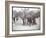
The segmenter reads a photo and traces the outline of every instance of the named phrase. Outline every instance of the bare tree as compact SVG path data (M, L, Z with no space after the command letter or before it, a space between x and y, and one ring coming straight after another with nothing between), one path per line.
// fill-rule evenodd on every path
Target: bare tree
M23 22L23 25L25 25L26 13L29 9L30 8L24 8L24 10L22 9L20 10L23 10L23 20L22 18Z

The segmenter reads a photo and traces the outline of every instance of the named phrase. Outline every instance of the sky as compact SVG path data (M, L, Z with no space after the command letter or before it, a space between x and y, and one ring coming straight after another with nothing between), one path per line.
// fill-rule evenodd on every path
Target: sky
M13 12L14 11L16 10L17 12L21 11L21 12L25 10L25 8L13 8ZM36 11L40 9L35 8L26 8L27 10L25 11L33 11L31 10Z

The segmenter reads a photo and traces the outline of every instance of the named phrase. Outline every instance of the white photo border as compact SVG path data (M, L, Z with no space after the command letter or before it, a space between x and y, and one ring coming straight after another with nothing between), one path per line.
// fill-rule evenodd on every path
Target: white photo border
M43 18L42 20L43 16L43 6L37 5L28 5L16 4L10 4L10 14L9 18L10 18L9 30L9 34L21 34L32 33L43 33ZM12 6L16 6L27 7L40 7L41 11L40 10L41 16L41 21L40 30L34 31L15 31L17 32L13 31L12 30Z

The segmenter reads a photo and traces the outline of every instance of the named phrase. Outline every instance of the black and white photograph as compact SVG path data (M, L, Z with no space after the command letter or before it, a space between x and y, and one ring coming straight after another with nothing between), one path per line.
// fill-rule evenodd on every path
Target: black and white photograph
M13 6L12 9L12 24L13 28L12 26L13 29L11 30L16 31L31 31L34 30L32 31L36 30L40 30L40 8L38 7L21 7L17 6L19 7Z
M45 16L44 17L45 13L45 7L44 3L40 3L28 2L19 2L11 1L13 2L9 1L11 2L6 2L6 9L5 7L6 11L6 15L5 13L6 17L6 27L5 25L6 31L5 29L6 33L6 36L14 36L12 37L16 36L14 37L19 36L29 36L40 35L44 35L45 33L45 24L44 26L45 22L45 18L44 20Z

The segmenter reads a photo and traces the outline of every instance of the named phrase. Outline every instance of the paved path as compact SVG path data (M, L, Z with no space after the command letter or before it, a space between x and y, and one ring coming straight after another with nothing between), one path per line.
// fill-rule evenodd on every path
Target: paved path
M31 25L22 25L22 22L21 24L19 23L14 23L13 26L13 30L38 30L40 27L39 23L39 19L36 19L37 24L35 25L29 24Z

